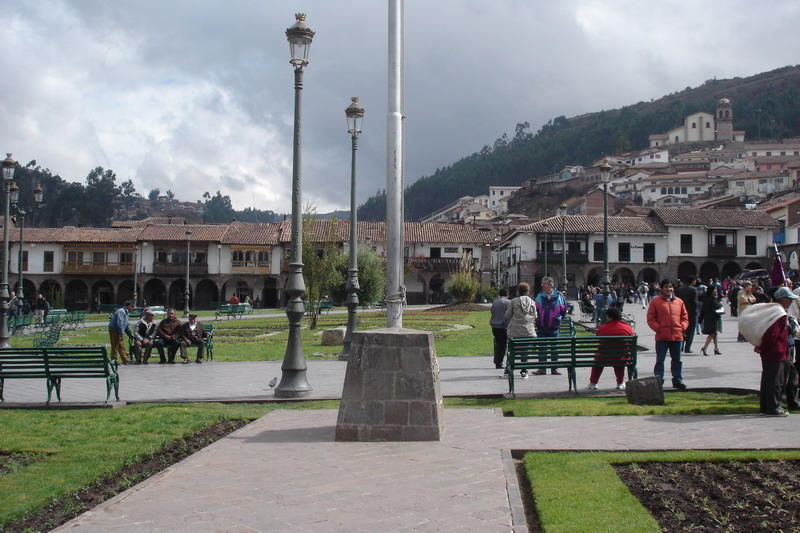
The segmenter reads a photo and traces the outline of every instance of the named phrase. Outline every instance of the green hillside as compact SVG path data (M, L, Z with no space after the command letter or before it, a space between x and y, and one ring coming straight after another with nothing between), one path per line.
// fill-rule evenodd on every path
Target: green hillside
M464 195L486 194L490 185L518 185L530 177L551 172L567 164L588 164L600 156L648 146L648 134L661 133L681 124L685 115L698 111L714 111L718 98L727 97L732 100L734 115L734 129L747 131L747 138L782 138L800 136L800 66L790 66L749 77L707 81L699 87L685 89L650 102L641 102L618 109L593 113L570 118L560 116L549 121L534 134L530 133L528 122L517 124L513 137L505 135L483 149L416 181L407 188L405 194L406 219L414 220ZM359 209L361 220L383 220L385 216L385 192L380 192L367 200Z

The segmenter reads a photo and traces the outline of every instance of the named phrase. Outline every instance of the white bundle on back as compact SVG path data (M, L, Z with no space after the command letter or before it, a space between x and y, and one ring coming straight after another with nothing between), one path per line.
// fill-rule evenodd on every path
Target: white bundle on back
M773 325L775 321L787 314L782 305L778 303L762 303L748 306L739 316L738 326L740 332L748 342L757 347L761 346L761 341L763 336L769 327Z

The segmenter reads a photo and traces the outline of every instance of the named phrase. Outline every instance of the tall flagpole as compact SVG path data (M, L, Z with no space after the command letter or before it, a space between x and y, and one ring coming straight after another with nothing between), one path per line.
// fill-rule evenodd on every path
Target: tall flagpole
M403 189L403 108L403 0L388 0L388 95L387 142L386 217L386 258L387 264L386 295L387 327L402 328L403 305L405 301L405 288L403 284Z

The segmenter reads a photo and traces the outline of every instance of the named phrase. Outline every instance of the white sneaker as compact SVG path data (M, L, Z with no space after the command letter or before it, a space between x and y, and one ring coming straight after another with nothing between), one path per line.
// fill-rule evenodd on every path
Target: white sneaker
M596 383L592 383L590 382L587 388L589 390L596 390L598 389L598 385Z
M626 389L626 386L624 382L619 384L616 387L617 390L622 391Z

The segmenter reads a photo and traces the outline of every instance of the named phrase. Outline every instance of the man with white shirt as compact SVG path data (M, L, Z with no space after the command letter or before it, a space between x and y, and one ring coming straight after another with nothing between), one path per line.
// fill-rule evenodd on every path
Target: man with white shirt
M187 346L197 346L197 352L196 363L202 363L205 347L205 339L207 335L202 325L197 322L197 315L193 313L188 315L188 321L181 326L180 333L180 346L181 356L183 360L183 364L189 363L187 352Z

